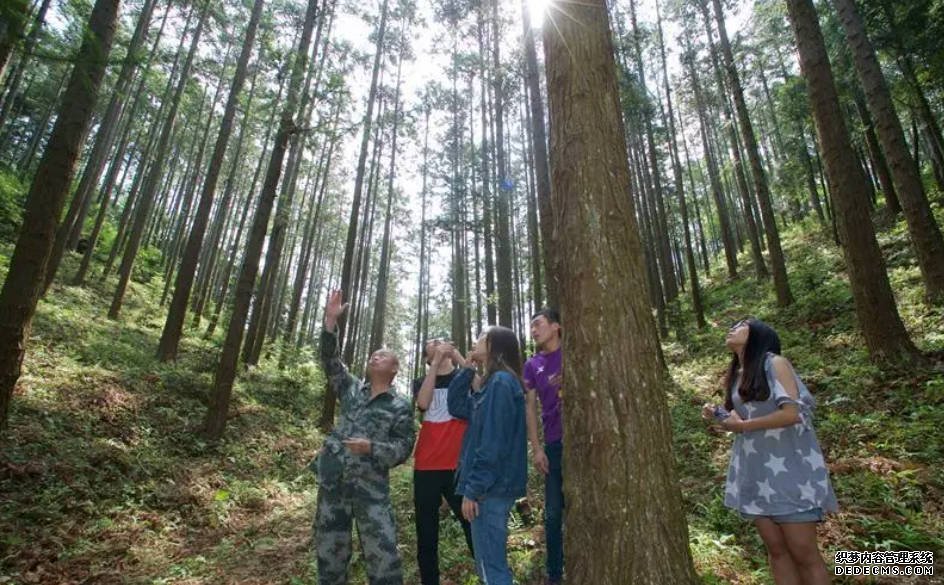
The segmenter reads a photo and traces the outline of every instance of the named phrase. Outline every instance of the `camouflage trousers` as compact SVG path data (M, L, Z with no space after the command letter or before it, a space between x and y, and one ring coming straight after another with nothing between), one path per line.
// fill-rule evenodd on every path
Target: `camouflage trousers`
M366 494L343 482L335 486L324 486L318 491L317 506L313 528L317 562L319 585L347 585L349 565L352 553L352 524L356 524L365 561L370 585L403 585L401 562L396 543L396 527L389 496L386 492Z

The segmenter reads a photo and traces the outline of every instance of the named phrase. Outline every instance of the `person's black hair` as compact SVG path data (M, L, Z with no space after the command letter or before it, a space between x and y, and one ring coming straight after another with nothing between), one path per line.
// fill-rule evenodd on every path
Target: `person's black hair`
M560 325L560 313L555 309L546 307L535 313L531 318L531 321L540 317L544 317L549 323ZM559 327L558 330L558 335L561 339L563 335L563 329Z
M485 367L485 376L486 380L493 374L501 370L507 371L520 379L522 374L522 361L519 343L516 334L510 329L500 326L493 326L487 331L488 354Z
M552 308L546 307L532 315L531 319L532 321L537 318L542 316L546 318L548 322L553 323L560 324L560 316L558 311Z
M757 319L749 318L735 324L746 323L749 329L748 337L743 352L745 364L741 364L737 353L733 354L725 380L725 408L730 411L734 409L732 394L732 386L736 379L738 367L742 367L742 374L738 386L738 393L741 399L745 403L753 401L766 401L770 395L770 389L765 370L766 357L768 353L781 354L781 343L778 335L775 330L765 323Z

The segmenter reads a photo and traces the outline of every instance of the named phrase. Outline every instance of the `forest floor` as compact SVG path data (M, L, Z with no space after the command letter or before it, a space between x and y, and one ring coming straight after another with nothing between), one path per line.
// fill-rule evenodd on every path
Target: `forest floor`
M20 384L16 390L9 431L0 448L0 583L296 583L316 583L310 548L316 485L306 466L321 441L315 425L324 380L311 355L281 372L269 358L238 382L224 443L208 446L198 435L217 358L218 340L203 341L194 333L185 341L177 364L159 364L154 356L165 313L157 304L163 284L158 275L147 284L133 283L119 322L104 319L112 285L95 282L85 289L56 285L39 307ZM811 224L796 226L783 235L796 304L785 310L776 308L771 288L750 277L747 266L740 281L726 282L719 266L704 287L706 313L712 325L700 332L687 325L684 342L673 337L664 347L676 385L670 396L676 455L696 566L705 583L771 584L762 544L751 527L721 504L730 437L707 432L699 417L700 404L720 397L720 380L727 358L721 341L729 323L749 314L764 319L781 333L784 350L819 402L816 424L842 510L820 526L820 543L829 562L835 550L934 550L938 575L944 574L944 387L944 313L922 303L920 280L901 222L882 231L881 241L904 322L919 347L936 357L927 368L887 372L870 364L855 328L853 307L839 252L828 236ZM512 514L511 555L517 578L526 585L539 583L543 572L540 477L531 476L532 515ZM405 464L393 473L392 486L407 584L417 584L410 467ZM441 550L444 584L464 585L476 582L457 523L445 520ZM367 582L356 552L352 583ZM0 248L0 273L4 273L11 247ZM61 274L70 274L77 260L70 256Z

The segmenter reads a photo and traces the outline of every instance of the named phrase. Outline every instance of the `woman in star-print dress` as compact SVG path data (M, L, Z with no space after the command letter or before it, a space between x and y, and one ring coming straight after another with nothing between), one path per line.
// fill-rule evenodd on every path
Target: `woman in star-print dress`
M812 425L813 397L794 371L789 361L782 357L779 338L773 329L759 320L747 319L735 323L728 332L724 343L734 354L725 381L726 394L724 407L704 406L702 415L735 435L725 489L725 504L753 522L765 544L775 582L779 585L807 584L812 585L828 584L831 579L817 544L816 524L822 521L824 513L837 510L836 499L830 483L828 471Z

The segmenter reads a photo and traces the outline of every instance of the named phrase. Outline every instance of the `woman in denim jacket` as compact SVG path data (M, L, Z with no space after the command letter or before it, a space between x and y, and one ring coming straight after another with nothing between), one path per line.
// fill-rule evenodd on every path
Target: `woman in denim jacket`
M467 362L457 355L457 360L462 368L450 384L448 392L448 410L453 417L470 420L464 437L459 462L456 492L463 495L462 512L471 523L476 569L482 582L492 585L512 585L512 576L507 559L507 523L511 508L517 498L525 495L527 473L525 403L523 386L520 381L522 361L517 338L512 330L502 327L493 327L480 337ZM474 368L475 364L484 364L484 375L478 378Z

